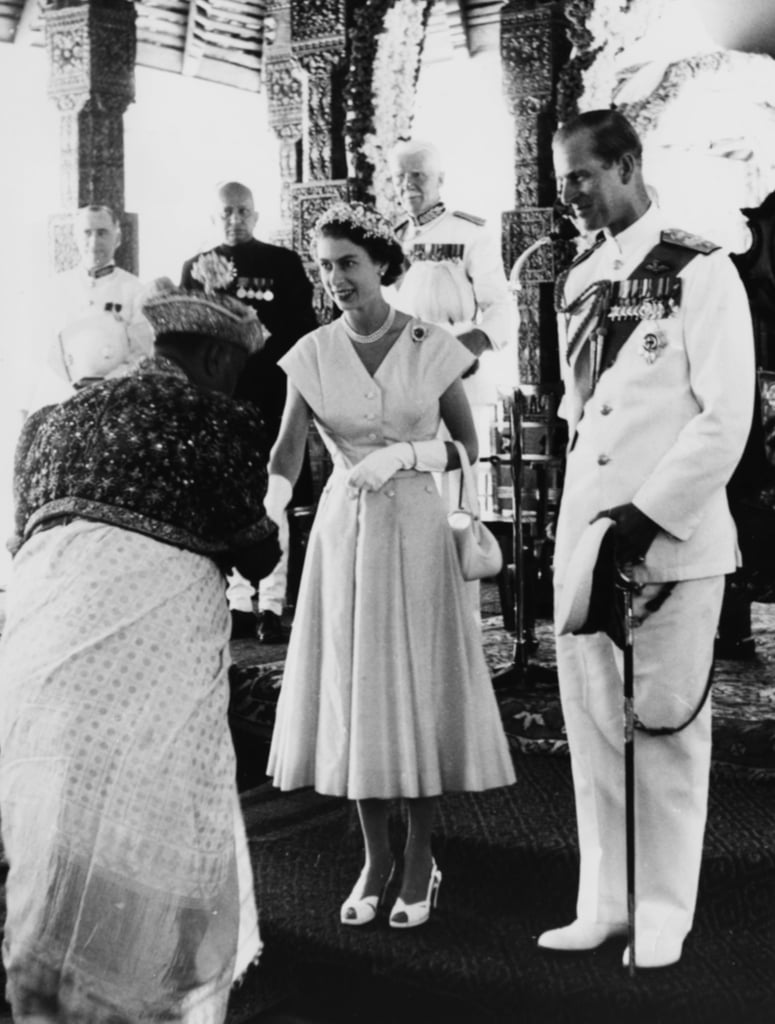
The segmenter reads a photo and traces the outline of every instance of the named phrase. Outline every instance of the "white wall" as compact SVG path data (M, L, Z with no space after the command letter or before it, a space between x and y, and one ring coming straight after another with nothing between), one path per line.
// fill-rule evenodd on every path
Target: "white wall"
M424 65L420 72L413 130L414 135L433 142L440 148L445 164L444 198L447 205L485 218L494 224L500 224L500 214L514 208L514 159L513 122L508 113L503 93L499 54L486 52L472 59L461 51L455 51L452 60Z
M279 227L280 184L277 141L269 126L265 96L141 67L137 71L136 102L125 114L126 186L126 210L139 213L140 275L145 279L167 274L177 282L183 260L220 239L211 221L214 193L218 182L237 179L252 188L260 215L257 234L265 238Z

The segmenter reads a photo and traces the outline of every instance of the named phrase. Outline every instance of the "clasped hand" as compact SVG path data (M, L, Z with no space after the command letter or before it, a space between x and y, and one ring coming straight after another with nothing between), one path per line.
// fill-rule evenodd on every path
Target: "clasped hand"
M377 491L400 470L411 466L414 461L411 444L404 442L400 442L376 450L370 453L351 469L347 479L347 487L356 492L360 490Z
M621 565L642 563L650 546L659 530L659 526L631 502L600 511L591 522L606 517L613 519L616 525L614 528L617 560Z

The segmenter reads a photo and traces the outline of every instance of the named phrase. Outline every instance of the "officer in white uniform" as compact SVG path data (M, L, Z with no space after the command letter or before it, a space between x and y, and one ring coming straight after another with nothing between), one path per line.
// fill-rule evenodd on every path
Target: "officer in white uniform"
M502 260L499 236L480 218L466 212L448 210L440 197L444 178L439 150L429 142L413 140L396 144L390 155L391 176L407 214L394 228L407 256L408 268L398 284L394 306L447 328L479 359L474 371L463 379L476 427L480 457L491 453L490 432L498 400L511 394L517 382L517 306L509 291ZM445 474L441 484L450 508L457 507L459 495L459 472ZM478 615L479 584L470 584L471 600ZM481 483L482 470L481 464L475 468Z
M467 381L466 390L472 406L496 402L500 394L508 393L509 382L514 380L517 366L517 344L516 305L509 292L503 266L499 236L488 227L483 219L466 212L447 210L440 193L444 177L439 152L431 143L415 140L396 144L390 155L391 174L407 216L397 222L396 232L407 256L409 266L399 285L397 306L404 309L411 296L413 306L417 300L413 278L423 278L425 261L442 262L449 268L458 288L463 310L473 307L470 320L453 320L455 308L444 326L452 327L460 340L480 361L479 369ZM503 353L505 358L494 358L497 353ZM504 369L509 377L504 384Z
M91 205L80 209L76 217L75 236L81 258L79 266L56 276L47 313L48 319L45 363L34 392L32 407L67 398L81 381L128 373L143 357L152 354L153 331L139 308L144 285L136 276L116 266L114 256L122 238L118 219L109 206Z
M555 549L555 593L559 608L567 564L588 523L602 512L614 519L619 559L643 588L635 599L634 706L642 727L635 730L635 959L637 967L661 967L677 961L693 922L706 816L711 736L710 701L704 701L726 574L736 569L738 546L724 488L742 452L751 422L754 369L752 328L745 294L731 261L713 245L669 228L644 188L639 137L621 113L603 109L578 115L555 135L554 157L559 195L583 231L598 232L598 240L558 282L557 305L570 446ZM561 696L572 761L581 862L576 921L539 936L540 948L579 953L627 930L622 687L622 653L605 632L558 636L557 649Z

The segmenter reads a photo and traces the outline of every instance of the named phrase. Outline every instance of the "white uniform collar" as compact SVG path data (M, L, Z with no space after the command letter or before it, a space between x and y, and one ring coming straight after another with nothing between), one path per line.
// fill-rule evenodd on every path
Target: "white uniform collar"
M628 227L615 235L611 233L608 227L603 229L606 239L604 247L609 256L627 265L631 256L642 255L644 245L654 244L664 227L663 218L659 209L653 201L644 214Z
M415 227L419 227L424 226L436 220L446 212L446 207L443 201L439 200L430 207L415 217L410 214L410 219Z
M95 270L89 270L82 266L82 270L84 274L89 280L96 281L108 277L116 270L116 266L114 262L108 264Z

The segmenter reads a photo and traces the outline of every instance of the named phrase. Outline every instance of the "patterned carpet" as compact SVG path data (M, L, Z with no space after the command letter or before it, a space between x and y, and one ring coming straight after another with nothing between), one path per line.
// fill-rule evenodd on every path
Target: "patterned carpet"
M757 657L750 661L717 661L712 694L714 714L713 741L713 762L715 771L736 770L752 775L775 775L775 605L753 605L754 634L757 644ZM506 733L514 750L525 752L568 753L557 685L553 631L550 621L541 620L536 627L537 649L529 660L527 677L523 686L498 693ZM233 642L232 693L231 716L236 729L269 738L283 667L283 647L266 648L251 640ZM508 667L514 659L514 637L503 629L501 616L491 615L484 619L483 643L488 664L493 675Z
M317 1007L316 1020L370 1024L417 1024L455 1021L461 1024L734 1024L765 1024L775 1013L774 933L775 835L771 817L772 783L729 773L714 777L696 923L679 965L656 972L641 971L631 980L621 966L622 942L613 941L589 956L563 958L540 953L534 939L542 930L572 919L578 864L568 759L515 753L517 784L483 794L448 795L442 799L435 835L435 855L444 875L438 909L426 927L401 934L389 929L382 914L373 925L351 930L338 924L338 907L360 870L361 846L356 814L346 802L303 791L283 795L262 786L243 797L258 892L266 956L232 998L230 1023L242 1024L286 993L295 1006ZM397 807L392 824L397 841L403 828Z

